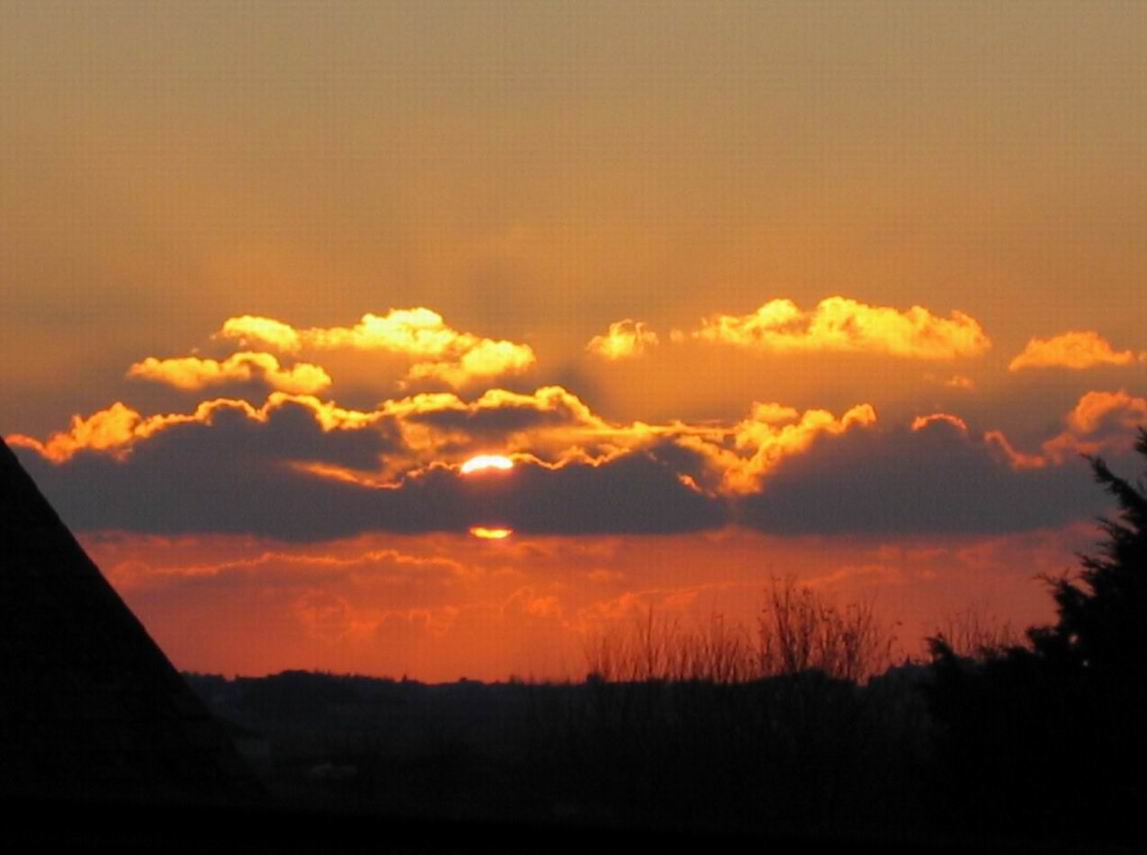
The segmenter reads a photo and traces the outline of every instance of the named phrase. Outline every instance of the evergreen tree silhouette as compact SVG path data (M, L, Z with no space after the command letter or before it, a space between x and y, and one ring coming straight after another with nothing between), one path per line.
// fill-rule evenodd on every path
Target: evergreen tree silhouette
M1033 631L1032 640L1037 650L1048 656L1069 656L1074 663L1096 674L1141 681L1147 671L1147 498L1142 479L1135 485L1112 473L1102 458L1089 458L1097 481L1117 498L1119 513L1114 519L1101 519L1100 524L1107 536L1097 556L1081 556L1083 567L1079 580L1060 579L1052 582L1059 621L1054 627ZM1147 458L1147 429L1140 429L1135 449Z
M936 792L942 812L955 820L1034 833L1069 834L1092 838L1145 837L1139 819L1147 805L1147 522L1147 491L1142 478L1134 484L1113 473L1102 458L1088 457L1095 479L1118 500L1117 514L1099 521L1105 536L1095 555L1080 555L1082 568L1077 578L1048 579L1058 616L1053 625L1028 629L1029 645L987 652L976 660L959 657L943 637L929 639L936 679L928 699L938 728ZM1139 429L1134 449L1147 459L1147 429Z

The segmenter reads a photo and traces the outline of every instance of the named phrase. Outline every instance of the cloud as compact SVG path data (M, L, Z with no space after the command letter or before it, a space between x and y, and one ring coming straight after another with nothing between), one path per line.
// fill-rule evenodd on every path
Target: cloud
M925 429L930 425L937 422L944 422L954 427L963 433L967 433L968 427L965 421L959 417L948 413L935 413L925 416L916 417L910 425L912 431L917 431Z
M841 434L852 429L873 426L876 421L876 412L868 403L853 407L838 418L828 411L817 409L800 412L793 408L774 403L755 403L748 418L738 423L724 436L702 433L683 429L675 436L680 445L698 451L719 475L718 489L727 494L749 494L759 489L763 479L784 459L806 452L818 436Z
M311 397L273 393L262 407L227 398L205 402L190 413L146 416L120 403L74 423L46 440L10 436L12 443L39 454L35 472L80 527L169 532L249 532L290 539L340 537L364 531L462 531L476 525L509 527L522 532L574 533L687 531L722 525L728 516L728 495L752 491L775 463L808 447L818 433L843 431L875 422L872 407L860 406L838 418L823 410L798 411L775 404L757 404L746 419L730 425L611 423L594 414L579 398L561 387L543 387L528 395L495 388L468 402L451 393L427 393L385 402L372 412L343 409ZM481 451L512 455L518 465L504 480L460 477L461 463Z
M658 345L658 336L647 328L643 322L626 319L609 325L607 334L592 337L585 348L589 353L607 360L614 361L639 357L645 354L647 348Z
M1081 370L1100 365L1128 365L1138 360L1147 361L1147 352L1136 356L1131 350L1115 351L1109 342L1095 331L1069 331L1048 339L1033 338L1029 340L1023 351L1010 361L1009 370L1013 372L1033 368L1060 367Z
M1047 466L1051 461L1041 454L1026 453L1016 449L1002 431L995 430L984 433L983 440L995 447L1004 457L1014 469L1038 469ZM1056 462L1063 462L1061 458Z
M625 637L652 609L684 634L702 630L719 614L728 628L754 628L769 576L790 572L841 603L874 597L903 621L901 639L911 646L939 624L935 619L959 605L989 599L1019 626L1042 618L1048 599L1035 574L1055 574L1075 562L1073 550L1088 548L1095 534L1087 523L1067 534L1061 530L989 537L868 538L776 537L742 529L682 536L512 538L494 546L463 535L405 537L389 534L312 544L284 544L249 538L192 537L170 538L126 534L82 537L84 546L182 669L216 672L265 673L298 667L444 680L466 676L504 680L512 672L563 679L585 676L589 640Z
M824 299L812 311L803 311L790 299L773 299L749 315L714 315L702 320L702 327L691 335L702 341L721 343L756 351L782 354L808 352L869 352L922 360L945 360L981 354L990 348L990 341L975 318L954 310L948 318L938 317L919 305L903 311L894 308L873 306L835 295Z
M248 315L227 319L216 336L221 338L237 340L244 344L250 342L273 347L281 352L290 353L298 352L302 347L302 338L298 332L288 324L268 318Z
M236 340L243 346L260 345L286 352L345 350L394 354L409 358L413 362L407 376L409 380L435 380L457 387L472 381L523 372L536 363L533 349L525 344L487 338L456 330L446 324L442 316L432 310L421 308L393 309L384 315L366 313L355 326L299 329L274 319L248 315L228 319L216 334L217 338Z
M295 409L306 410L325 433L338 429L353 429L376 423L381 419L381 415L346 410L309 396L293 396L282 393L272 393L262 407L256 408L245 401L233 399L217 399L201 403L193 412L186 414L158 414L145 416L120 401L87 417L73 416L68 430L56 432L43 441L19 433L5 438L10 445L34 450L43 458L57 464L64 464L80 453L103 452L118 460L125 460L136 444L176 427L196 424L211 427L220 416L233 418L238 414L253 422L266 423L279 411Z
M58 464L68 461L78 452L86 450L111 453L119 458L137 440L146 438L169 424L199 418L197 414L186 416L154 416L147 418L121 402L116 403L87 417L73 416L69 430L56 432L43 441L25 435L15 434L7 437L7 442L13 446L33 449L46 459Z
M213 359L191 357L160 359L149 357L132 365L127 373L128 378L148 380L166 384L182 390L200 390L210 386L261 381L273 390L298 394L316 394L331 386L331 378L321 367L307 363L298 363L289 368L283 368L276 357L268 353L239 352L221 361Z
M1076 405L1064 418L1065 430L1041 446L1048 460L1058 463L1078 454L1094 455L1111 452L1124 454L1134 446L1136 427L1147 427L1147 399L1131 395L1124 390L1114 392L1090 391L1081 396Z
M993 441L974 435L948 418L935 417L917 422L915 427L881 431L855 431L819 437L807 454L787 458L766 478L760 491L746 498L739 506L739 522L765 532L784 534L1000 533L1059 525L1099 513L1106 503L1100 491L1094 489L1085 464L1073 459L1060 466L1019 468Z
M1086 392L1063 418L1064 430L1041 444L1038 452L1025 452L1016 448L1001 430L987 430L982 437L983 443L992 448L1015 470L1029 470L1062 465L1082 456L1094 456L1103 453L1125 454L1133 448L1138 427L1147 425L1147 399L1135 397L1122 390L1116 392L1094 391ZM936 422L946 422L969 436L968 425L959 417L944 413L915 418L912 427L913 431L923 429Z
M553 385L526 395L496 388L469 402L452 393L425 393L382 403L372 411L345 409L310 396L273 393L261 407L230 399L207 400L190 413L145 415L119 402L45 439L8 437L67 521L83 530L256 535L292 541L321 541L372 532L465 532L476 526L511 529L521 534L671 533L719 528L732 522L777 532L864 532L1007 531L1060 523L1092 511L1090 480L1078 452L1129 451L1134 426L1147 421L1147 401L1124 392L1090 392L1064 417L1064 430L1033 452L1016 448L999 430L976 435L959 416L943 412L917 417L909 426L881 426L871 405L860 404L840 414L757 402L745 419L730 423L612 424L567 390ZM479 453L506 455L516 463L511 471L462 475L462 462Z
M12 438L33 475L70 524L84 530L124 530L158 533L243 533L294 541L331 539L372 531L465 531L475 525L502 526L529 533L586 533L687 531L722 525L726 511L721 500L680 479L671 459L658 456L656 448L631 450L600 461L572 457L558 465L527 458L501 477L461 475L458 467L438 462L404 470L392 481L378 478L389 458L410 459L401 421L381 410L372 414L342 410L312 399L278 394L260 409L239 401L208 401L190 415L145 417L121 404L83 420L42 443L25 437Z

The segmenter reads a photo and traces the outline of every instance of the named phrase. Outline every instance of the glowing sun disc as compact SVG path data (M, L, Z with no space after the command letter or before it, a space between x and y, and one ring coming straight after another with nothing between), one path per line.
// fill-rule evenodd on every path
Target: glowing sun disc
M462 474L469 474L490 469L503 470L510 470L513 466L513 462L510 458L500 455L489 455L483 454L471 458L463 463L460 470Z
M507 539L512 533L512 530L508 528L491 528L480 526L476 526L469 529L469 533L473 536L480 539L497 540Z

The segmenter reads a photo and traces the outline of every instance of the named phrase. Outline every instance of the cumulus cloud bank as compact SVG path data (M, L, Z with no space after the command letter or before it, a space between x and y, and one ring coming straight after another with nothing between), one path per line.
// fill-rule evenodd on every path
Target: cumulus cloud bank
M743 420L726 423L610 423L561 386L525 394L496 389L468 401L452 393L423 394L385 402L372 410L351 410L308 396L273 393L261 407L229 398L205 402L190 413L145 415L119 402L43 440L20 435L8 438L68 521L80 529L253 534L288 540L324 540L371 532L466 531L477 526L550 534L666 533L718 528L734 523L771 532L1000 531L1059 524L1100 510L1077 451L1126 451L1129 426L1147 421L1147 401L1122 392L1089 392L1065 418L1063 431L1033 452L1018 450L1000 432L973 433L959 416L933 412L905 426L879 426L874 409L865 403L839 414L758 402ZM462 465L471 455L493 452L513 459L513 470L466 475Z
M481 528L540 534L670 533L737 525L774 532L995 531L1054 525L1092 511L1081 454L1129 452L1135 428L1147 421L1147 400L1124 391L1090 391L1080 397L1053 436L1015 443L1000 430L974 431L962 416L929 408L902 424L882 424L871 402L837 410L799 409L771 400L754 400L743 418L699 421L622 422L605 417L564 386L547 384L527 393L498 387L465 396L461 391L420 391L357 410L317 396L332 385L324 368L253 348L224 357L147 358L131 366L127 376L191 391L237 383L258 383L272 390L261 403L221 395L184 412L147 412L119 401L43 438L12 434L8 438L69 522L84 530L250 534L287 540L318 541L373 532L463 532ZM975 319L956 311L944 319L917 305L904 311L832 296L806 312L788 300L773 300L748 316L712 315L693 337L768 352L870 352L926 361L981 354L991 344ZM535 356L529 346L454 330L434 311L418 308L365 316L354 326L297 328L275 319L248 315L228 319L214 338L290 356L340 350L394 354L407 358L407 380L436 380L455 386L532 366ZM641 322L625 319L590 341L588 351L606 359L633 358L658 340ZM1043 343L1045 351L1107 353L1122 364L1133 356L1115 353L1097 335L1071 333ZM470 472L466 460L490 454L506 464L495 471Z
M935 417L917 421L913 427L880 432L855 431L839 436L821 438L807 454L786 459L764 482L761 490L745 498L739 508L739 522L765 532L819 534L998 533L1061 525L1099 512L1105 504L1101 495L1090 487L1089 473L1078 459L1062 467L1019 468L988 439L974 436L954 418Z

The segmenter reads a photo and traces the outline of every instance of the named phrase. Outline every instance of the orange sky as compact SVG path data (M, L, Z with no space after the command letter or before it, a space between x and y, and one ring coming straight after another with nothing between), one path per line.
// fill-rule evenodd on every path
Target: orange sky
M793 576L837 604L871 603L886 629L896 636L896 655L921 655L923 638L968 610L989 623L1019 627L1051 618L1050 599L1031 577L1037 573L1059 574L1073 564L1071 550L1091 545L1090 530L1080 526L1066 531L994 536L926 538L777 538L733 530L695 536L515 537L502 541L479 541L455 535L364 537L304 546L237 538L107 535L83 537L85 546L170 656L183 667L226 673L269 673L292 667L438 679L581 678L594 640L632 631L649 616L687 631L703 628L715 614L754 633L771 578Z
M585 631L651 605L694 621L718 610L750 622L767 578L792 572L845 598L874 595L913 653L940 616L972 605L1019 624L1048 617L1049 601L1033 575L1067 570L1095 536L1087 521L1107 508L1078 453L1101 454L1132 475L1131 437L1147 419L1145 300L1147 9L1122 3L627 4L123 3L7 3L0 38L0 276L0 356L6 369L0 432L180 667L248 673L305 666L429 677L578 674ZM461 465L476 454L507 455L514 468L463 475ZM471 537L473 527L514 530L502 540Z

